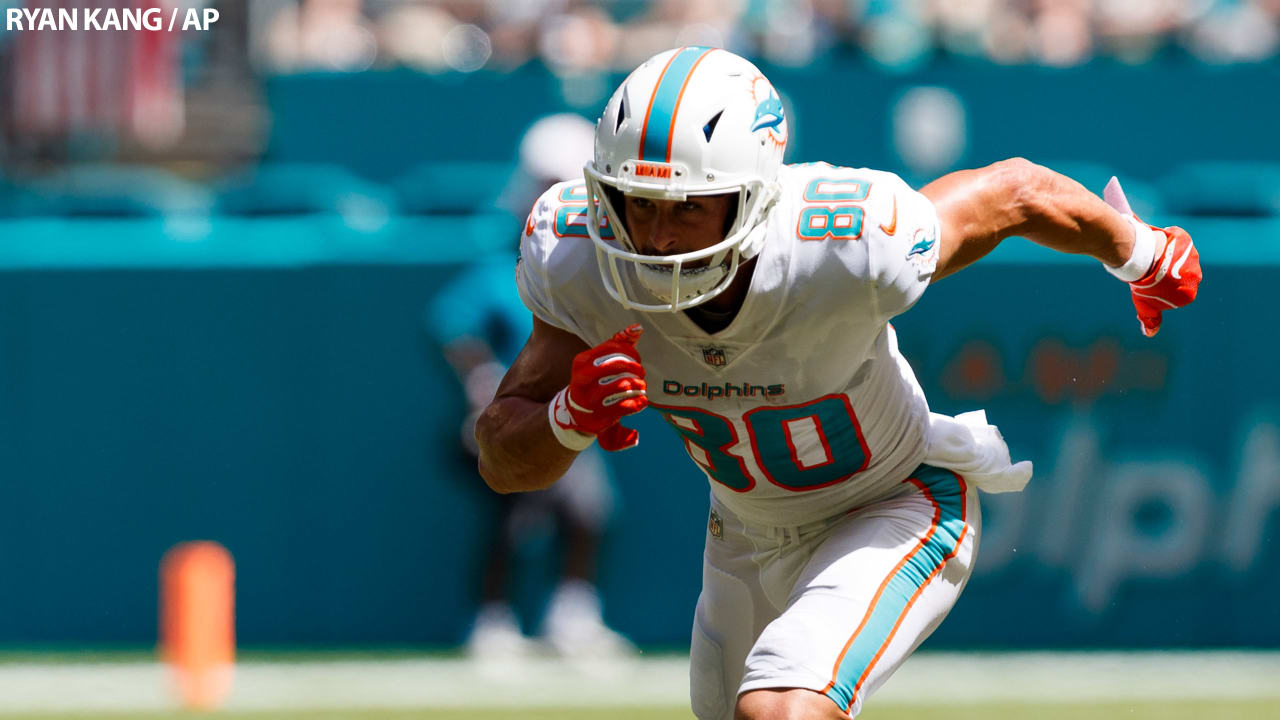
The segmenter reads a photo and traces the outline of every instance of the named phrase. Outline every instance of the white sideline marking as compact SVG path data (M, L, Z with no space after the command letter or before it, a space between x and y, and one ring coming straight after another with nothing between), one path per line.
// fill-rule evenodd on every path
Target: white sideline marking
M625 664L580 666L542 657L512 665L481 665L457 659L427 659L241 663L237 668L234 689L225 709L238 711L377 708L434 708L564 706L685 706L687 702L687 658L662 655ZM993 702L1067 703L1136 700L1222 699L1280 699L1280 653L1253 652L1171 653L922 653L910 659L869 702L880 705L924 705ZM0 714L18 712L160 711L175 707L175 698L166 669L155 663L56 664L0 664Z

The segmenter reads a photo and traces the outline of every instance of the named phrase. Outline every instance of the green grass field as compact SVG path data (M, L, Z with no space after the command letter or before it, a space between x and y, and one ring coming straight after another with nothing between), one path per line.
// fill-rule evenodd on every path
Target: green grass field
M1280 701L1185 701L1152 703L975 704L954 706L868 706L860 716L866 720L970 720L1188 720L1280 720ZM385 710L301 712L201 713L26 714L16 715L0 714L6 720L192 720L196 718L223 718L239 720L594 720L607 717L611 720L688 720L692 715L683 708L599 708L542 708L525 710L495 709L389 711Z
M179 711L173 673L146 654L116 657L81 653L68 656L34 654L0 657L0 720L194 720L200 718L238 720L553 720L688 720L688 657L680 655L649 655L611 667L578 665L554 658L526 659L515 665L481 666L455 655L379 653L339 656L298 653L264 656L238 663L223 711L204 713ZM920 653L912 657L865 705L861 718L877 720L1280 720L1280 653L1251 651L1175 652L978 653Z

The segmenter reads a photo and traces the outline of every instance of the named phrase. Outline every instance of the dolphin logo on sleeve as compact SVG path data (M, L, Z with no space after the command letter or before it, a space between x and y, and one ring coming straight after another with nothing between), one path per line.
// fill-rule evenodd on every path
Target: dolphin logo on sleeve
M917 269L922 278L933 271L937 255L937 232L927 228L920 228L915 231L913 238L914 242L906 254L906 261Z
M928 253L934 247L936 240L934 235L930 234L925 237L917 241L911 248L908 253L908 257L917 256L922 256Z

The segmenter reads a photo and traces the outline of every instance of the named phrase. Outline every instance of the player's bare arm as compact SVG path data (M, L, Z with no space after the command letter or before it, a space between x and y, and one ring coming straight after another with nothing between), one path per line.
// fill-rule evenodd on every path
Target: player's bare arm
M933 279L937 280L968 266L988 253L1006 237L1021 236L1061 252L1088 255L1112 267L1124 265L1133 252L1135 233L1130 220L1072 179L1024 159L1014 158L976 169L959 171L944 176L920 189L935 204L941 226L939 257Z
M1071 179L1023 159L1015 158L983 168L948 174L920 190L934 203L940 221L941 245L933 280L945 277L984 256L1006 237L1019 235L1061 252L1090 255L1103 263L1112 274L1128 283L1143 334L1153 337L1160 328L1163 312L1190 304L1195 298L1202 276L1198 253L1188 232L1178 227L1161 228L1144 224L1133 215L1115 178L1106 189L1106 199L1100 198Z
M631 448L638 443L638 432L620 424L619 420L648 406L644 375L636 345L644 330L635 323L594 347L588 347L576 336L535 318L532 335L501 384L494 401L477 422L480 473L490 487L499 492L515 492L547 488L564 474L578 453L598 440L603 449L613 451Z
M573 357L589 348L577 336L548 324L534 317L532 334L502 380L492 403L484 411L476 423L476 437L479 447L479 471L489 487L500 493L520 492L546 488L563 475L578 453L558 442L548 422L548 405L569 382Z

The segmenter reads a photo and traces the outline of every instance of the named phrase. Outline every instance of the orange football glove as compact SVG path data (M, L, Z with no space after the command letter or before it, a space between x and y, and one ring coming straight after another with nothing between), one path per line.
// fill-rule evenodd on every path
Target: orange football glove
M638 444L638 431L619 424L622 417L642 411L648 405L644 370L635 346L644 331L638 323L618 332L610 339L577 355L573 362L570 384L560 391L549 406L549 416L553 432L562 444L573 450L583 450L595 439L604 450L615 451L630 448Z
M1163 311L1189 305L1195 298L1203 275L1198 253L1189 234L1180 227L1159 228L1142 223L1132 211L1117 178L1113 177L1104 189L1104 200L1113 208L1131 218L1139 236L1135 244L1134 255L1123 268L1107 268L1116 276L1129 281L1131 296L1143 333L1149 337L1155 336L1161 325ZM1139 246L1142 241L1148 243L1144 252ZM1145 257L1153 257L1147 266ZM1141 277L1135 280L1129 279L1141 273ZM1141 266L1133 267L1137 262L1143 262Z
M1202 277L1199 255L1188 232L1177 226L1165 228L1151 228L1163 232L1167 239L1162 253L1158 253L1150 271L1142 278L1129 284L1132 298L1144 334L1150 338L1157 333L1161 325L1163 311L1188 305L1195 299Z

